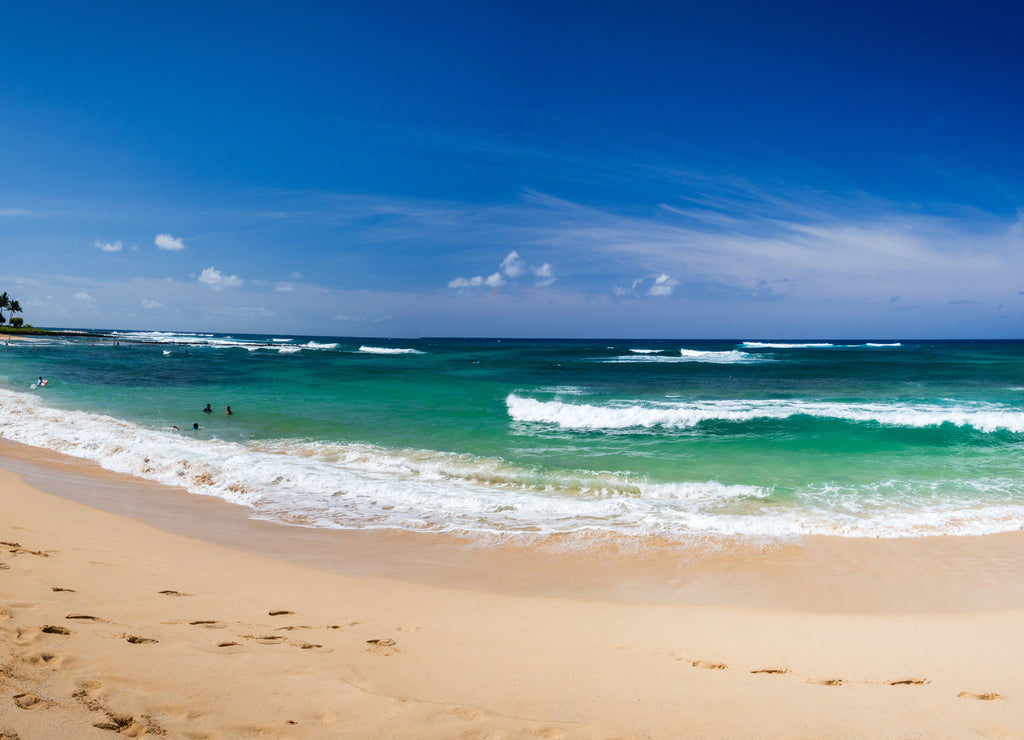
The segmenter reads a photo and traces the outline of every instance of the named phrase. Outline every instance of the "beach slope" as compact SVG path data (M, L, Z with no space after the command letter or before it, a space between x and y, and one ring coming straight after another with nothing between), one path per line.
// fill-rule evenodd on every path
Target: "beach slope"
M0 470L0 733L3 740L161 735L186 738L463 737L554 738L803 737L1024 737L1024 644L1018 637L1024 614L1020 609L908 614L851 614L715 605L620 603L469 591L378 577L350 577L200 542L41 492L13 473Z

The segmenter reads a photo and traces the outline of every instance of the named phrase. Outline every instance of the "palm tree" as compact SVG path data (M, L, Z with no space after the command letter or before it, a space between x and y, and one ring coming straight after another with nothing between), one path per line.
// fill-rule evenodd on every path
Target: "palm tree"
M7 309L10 307L11 303L8 293L5 290L0 296L0 324L4 323L5 320L2 314L2 311Z
M8 306L8 309L10 313L11 321L13 321L14 314L23 312L18 300L11 300Z

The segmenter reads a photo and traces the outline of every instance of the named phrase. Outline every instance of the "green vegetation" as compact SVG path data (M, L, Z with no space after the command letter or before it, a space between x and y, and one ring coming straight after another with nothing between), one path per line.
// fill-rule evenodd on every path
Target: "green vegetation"
M35 328L30 324L24 324L22 317L13 315L24 312L18 299L11 299L5 290L0 296L0 334L39 334L50 333L45 330ZM4 310L9 314L6 318L3 314ZM6 323L10 323L8 327L2 326Z
M3 315L3 311L8 311L11 317L16 313L22 313L22 309L18 300L11 299L5 290L0 296L0 326L8 320ZM13 317L12 319L12 326L13 324Z

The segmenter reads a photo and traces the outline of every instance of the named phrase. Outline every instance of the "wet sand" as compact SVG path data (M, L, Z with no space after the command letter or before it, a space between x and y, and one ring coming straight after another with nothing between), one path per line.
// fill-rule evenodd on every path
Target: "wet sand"
M114 734L201 738L266 737L583 737L1018 737L1024 734L1024 648L1016 635L1024 621L1024 538L1020 535L887 541L819 538L783 543L705 542L686 547L655 543L641 551L622 541L572 542L482 544L411 533L323 531L249 520L241 507L104 472L94 465L2 442L0 465L0 738L109 737Z

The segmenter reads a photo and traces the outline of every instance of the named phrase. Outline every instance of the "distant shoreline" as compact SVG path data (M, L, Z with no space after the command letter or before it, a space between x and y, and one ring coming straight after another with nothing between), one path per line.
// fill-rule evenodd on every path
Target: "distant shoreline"
M24 338L54 336L97 337L105 337L110 335L104 332L77 330L67 330L63 329L55 330L35 328L14 329L7 327L0 327L0 337L7 338Z

